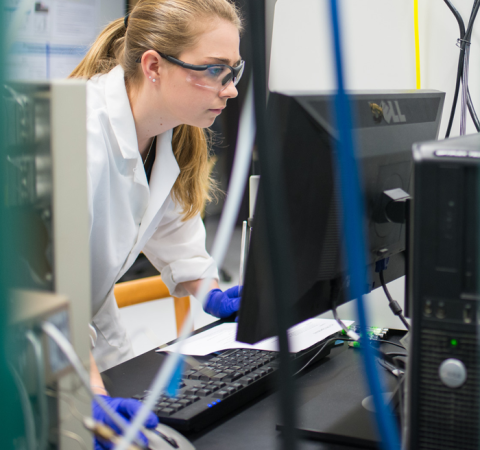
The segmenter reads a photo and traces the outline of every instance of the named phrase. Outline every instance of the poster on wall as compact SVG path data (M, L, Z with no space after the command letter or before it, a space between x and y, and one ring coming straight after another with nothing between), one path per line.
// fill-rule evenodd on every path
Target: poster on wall
M25 0L7 0L4 4L6 16L6 22L9 26L9 47L7 55L7 79L18 80L42 80L67 77L83 58L97 34L97 29L100 0L45 0L41 1Z

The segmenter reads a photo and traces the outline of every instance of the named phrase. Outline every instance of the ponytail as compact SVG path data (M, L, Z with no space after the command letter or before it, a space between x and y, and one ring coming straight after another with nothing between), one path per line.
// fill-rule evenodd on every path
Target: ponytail
M86 55L80 63L69 76L69 78L84 78L89 79L96 74L107 73L120 63L123 51L123 45L125 38L125 27L123 18L111 22L102 32L98 37Z

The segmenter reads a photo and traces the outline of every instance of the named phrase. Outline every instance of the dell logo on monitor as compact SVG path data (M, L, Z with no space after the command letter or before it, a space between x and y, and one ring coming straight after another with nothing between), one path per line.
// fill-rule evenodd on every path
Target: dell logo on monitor
M400 107L398 101L385 101L387 102L381 101L381 105L383 112L383 116L386 122L390 124L393 120L393 123L401 123L406 122L406 117L401 112Z
M407 121L405 115L401 111L398 101L381 101L379 106L377 103L369 103L372 113L374 121L378 123L382 122L382 117L388 124L393 123L404 123Z

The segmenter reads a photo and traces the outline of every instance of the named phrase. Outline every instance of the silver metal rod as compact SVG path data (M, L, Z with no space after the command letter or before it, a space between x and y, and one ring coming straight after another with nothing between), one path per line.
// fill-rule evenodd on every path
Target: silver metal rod
M247 221L243 221L242 226L242 232L241 245L240 256L239 279L239 286L243 286L244 282L245 268L246 259L245 254L246 256L245 247L246 247L249 240L247 239L247 235L248 225Z

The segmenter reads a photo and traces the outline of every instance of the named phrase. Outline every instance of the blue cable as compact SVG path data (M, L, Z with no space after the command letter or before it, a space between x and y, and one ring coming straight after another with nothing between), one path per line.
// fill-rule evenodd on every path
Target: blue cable
M349 101L344 85L340 32L340 22L337 7L337 0L330 0L332 28L336 73L337 90L334 100L335 120L339 134L336 154L342 204L342 211L343 229L346 241L347 266L350 277L350 298L356 298L358 319L362 337L366 337L366 315L362 296L367 285L365 238L362 190L357 162L355 158L354 144L352 130L352 118ZM368 385L374 400L378 428L380 435L382 448L388 450L400 449L400 437L390 408L384 404L379 375L376 366L373 351L369 345L362 345L362 354Z

